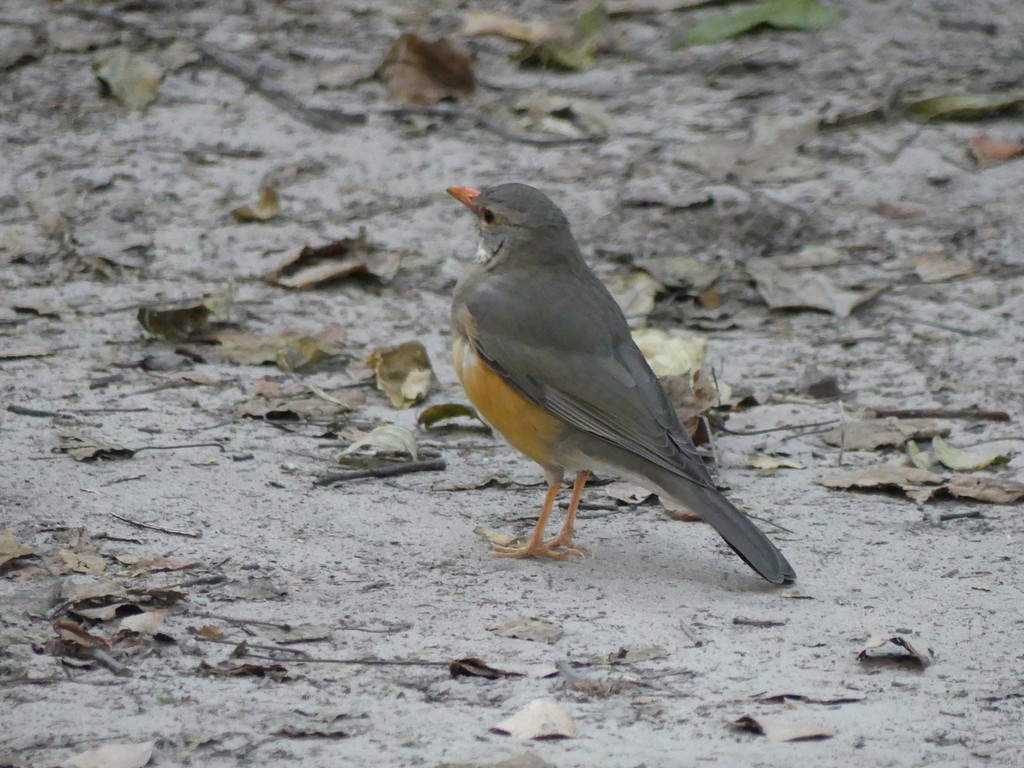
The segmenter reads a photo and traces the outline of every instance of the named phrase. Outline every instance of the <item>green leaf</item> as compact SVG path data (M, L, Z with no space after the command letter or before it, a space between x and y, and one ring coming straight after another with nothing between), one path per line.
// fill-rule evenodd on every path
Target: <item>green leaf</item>
M603 2L598 2L580 14L576 19L571 37L567 39L549 39L525 44L512 58L524 64L569 71L584 71L592 67L597 48L607 22L607 15Z
M786 30L809 31L826 28L838 22L843 16L842 11L824 6L817 0L769 0L748 7L735 13L713 17L697 24L680 40L675 43L675 47L706 44L730 39L765 26Z
M932 440L932 453L937 461L949 469L956 471L970 471L984 468L994 464L1001 464L1009 461L1010 456L996 451L992 451L985 453L970 451L957 448L949 444L940 437L936 436Z
M417 416L417 424L425 429L429 429L440 422L462 417L479 420L479 416L475 410L467 405L456 403L443 403L426 408Z
M1016 110L1024 106L1024 93L1000 94L979 94L965 93L963 94L949 94L920 100L907 104L907 112L913 119L923 122L939 120L968 121L978 120L1001 113Z

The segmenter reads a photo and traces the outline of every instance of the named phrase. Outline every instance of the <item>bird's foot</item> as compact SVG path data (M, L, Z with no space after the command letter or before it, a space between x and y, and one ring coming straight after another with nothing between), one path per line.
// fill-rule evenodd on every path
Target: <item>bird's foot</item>
M493 557L513 558L545 557L556 560L566 560L572 555L581 555L589 554L589 550L573 544L569 541L567 546L557 542L559 537L546 541L529 542L521 546L503 545L494 545L491 552Z
M544 542L547 547L556 548L560 547L568 553L583 556L589 556L592 554L590 549L581 545L575 543L572 539L571 534L560 533L560 534Z

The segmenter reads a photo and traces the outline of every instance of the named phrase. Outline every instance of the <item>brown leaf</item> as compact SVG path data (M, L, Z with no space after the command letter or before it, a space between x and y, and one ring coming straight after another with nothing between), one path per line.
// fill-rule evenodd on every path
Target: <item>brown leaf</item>
M385 82L390 96L396 102L416 106L430 105L447 98L456 98L471 94L475 87L472 60L457 44L445 38L430 42L412 32L402 34L390 47L375 74Z
M839 694L831 696L811 696L803 694L788 692L758 693L750 698L762 703L787 704L791 702L799 702L807 704L814 704L828 706L833 706L850 703L858 703L864 701L866 697L858 694Z
M909 440L930 438L948 435L950 430L936 419L902 419L888 417L879 419L870 419L849 422L840 428L824 433L821 438L827 443L850 451L865 450L872 450L885 446L901 446Z
M884 646L890 643L905 649L924 669L934 663L934 653L926 644L919 641L913 641L901 635L879 634L873 634L857 653L857 660L864 661L875 657L868 655L868 651Z
M488 627L488 630L501 637L513 638L552 644L562 637L563 631L562 625L545 619L535 618L517 618L505 623Z
M857 308L887 291L890 286L884 285L866 289L845 289L835 284L824 275L810 270L785 269L775 260L768 258L749 259L746 265L748 273L755 280L758 291L771 309L812 309L828 312L838 317L847 317Z
M236 406L236 412L243 416L278 421L329 418L351 411L365 402L366 395L363 390L348 388L328 392L329 400L319 396L286 395L273 397L259 396L244 402Z
M523 43L533 43L559 36L561 32L556 25L549 21L541 20L522 22L504 13L487 11L468 11L464 17L462 35L467 36L497 36L511 41Z
M200 302L183 306L167 308L149 307L140 307L137 313L138 322L150 333L172 340L182 340L190 338L206 328L211 317L226 317L235 298L235 285L230 285L223 291L207 296Z
M66 568L70 571L91 575L101 575L106 569L106 560L102 557L96 554L76 552L68 549L61 549L58 553Z
M401 258L396 251L382 251L374 247L366 238L365 229L361 228L356 238L345 238L316 247L305 246L296 256L290 258L264 276L264 280L274 285L301 290L316 288L353 275L368 275L385 282L392 280L398 272Z
M249 365L277 364L282 370L295 371L311 366L341 352L347 339L347 333L342 327L332 325L308 335L296 330L273 334L221 332L209 335L204 339L218 343L218 353L232 362Z
M88 649L95 648L105 649L109 647L105 639L90 633L83 627L70 619L60 619L53 624L53 628L62 642L74 646Z
M425 348L420 341L411 341L396 346L374 349L366 360L367 364L376 374L377 388L387 394L394 408L406 408L422 400L429 390L433 380L433 371Z
M997 504L1006 504L1018 501L1024 497L1024 484L1012 480L995 477L973 476L958 475L953 477L944 485L944 489L951 495L960 498L969 498Z
M754 733L766 736L772 742L784 742L827 739L833 737L836 732L835 728L812 723L796 721L786 721L775 718L756 718L749 715L745 715L728 722L734 727Z
M4 570L9 564L13 565L15 561L35 555L34 551L17 540L10 528L6 528L0 535L0 571Z
M200 674L207 676L234 677L243 677L247 676L270 679L276 682L283 682L290 679L287 668L280 664L267 664L241 663L225 660L214 666L204 661L200 664L199 670Z
M279 198L275 190L270 187L264 187L261 192L261 197L253 208L247 205L239 206L230 211L237 222L264 222L278 215L280 208Z
M513 677L523 677L521 673L505 671L490 666L481 659L473 657L453 660L449 665L449 673L452 678L463 677L480 677L486 679L501 679Z
M135 456L135 451L113 443L101 442L80 430L71 428L60 428L58 432L59 441L58 451L69 454L77 461L92 461L98 459L126 459Z
M1010 159L1024 154L1024 142L1006 142L990 139L982 135L971 137L969 144L972 154L982 167L987 167L998 164Z
M923 486L940 486L944 479L939 475L922 469L891 464L882 464L851 470L843 470L827 472L816 478L814 482L827 487L839 489L869 489L890 490L895 489L907 492L913 491Z

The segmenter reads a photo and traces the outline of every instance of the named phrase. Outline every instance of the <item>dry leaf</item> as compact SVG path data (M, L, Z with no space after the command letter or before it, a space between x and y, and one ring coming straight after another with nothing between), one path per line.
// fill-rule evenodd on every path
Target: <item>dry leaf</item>
M643 270L637 270L628 273L613 276L603 281L631 324L641 325L646 322L647 317L654 307L656 294L664 290L664 286L656 280L647 272Z
M972 274L977 270L974 265L956 258L949 257L940 252L924 252L914 257L914 271L923 283L937 283Z
M628 665L665 657L669 654L660 646L642 646L634 648L623 647L613 652L591 658L588 663L595 665Z
M950 445L939 436L935 436L932 440L932 454L936 460L949 469L956 471L966 471L982 469L994 464L1003 464L1010 460L1011 456L998 451L978 452L959 449Z
M925 668L931 665L934 661L934 653L926 644L920 641L913 641L901 635L873 634L858 652L857 659L861 661L877 657L869 656L868 651L884 646L891 643L904 649Z
M144 58L137 56L125 48L119 47L99 54L93 64L93 71L105 93L109 94L131 109L142 110L155 100L159 86L163 78L163 73L159 66Z
M539 618L518 618L500 625L491 626L486 628L498 636L552 644L561 638L563 631L563 626L555 622Z
M926 485L939 486L944 482L940 475L914 467L908 467L891 464L882 464L857 469L826 472L813 481L818 484L837 489L878 489L882 490L897 489L908 493Z
M863 290L849 290L838 287L822 274L809 270L783 268L776 260L767 258L749 259L746 264L747 271L756 283L758 291L771 309L812 309L828 312L839 317L847 317L857 308L887 291L890 286L885 285Z
M659 329L645 328L631 331L633 338L656 375L660 377L672 376L695 375L700 371L705 361L708 343L706 338L693 336L686 338L677 337Z
M239 206L230 211L237 222L264 222L278 215L280 208L279 198L275 190L270 187L264 187L261 192L261 196L254 208L247 205Z
M385 82L390 96L395 102L417 106L431 105L444 99L469 95L474 91L475 83L471 58L456 43L444 38L431 42L413 33L402 34L392 45L374 74Z
M331 626L316 624L299 624L286 627L267 627L262 630L273 642L280 644L318 642L329 639L331 635Z
M61 549L58 553L66 568L70 571L91 575L100 575L105 571L106 565L106 560L102 557L95 554L81 553L66 549Z
M990 139L984 136L976 136L971 138L969 142L971 153L982 167L987 167L1001 163L1024 154L1024 142L1006 142Z
M469 11L464 15L462 35L467 36L495 36L521 43L533 43L558 36L559 31L555 24L549 21L540 20L524 23L504 13L485 11Z
M141 634L153 635L157 632L169 612L167 609L156 609L158 610L145 611L135 615L125 617L119 624L119 631L135 632Z
M788 721L777 718L757 718L747 715L728 722L734 727L754 733L764 735L772 742L784 742L826 739L833 737L836 733L835 728L818 724L796 721Z
M906 106L907 113L914 119L924 122L937 120L970 121L1015 111L1024 105L1024 95L1017 93L1002 94L992 93L982 93L978 94L965 93L961 94L951 94L927 98L912 102Z
M0 535L0 571L4 570L10 563L19 559L35 555L34 551L17 540L10 528L5 528Z
M82 752L61 763L61 768L141 768L149 763L156 741L151 741L137 743L113 743Z
M629 504L642 504L655 494L641 486L632 483L621 481L617 481L609 484L604 488L605 494L611 498Z
M443 403L426 408L417 416L417 425L428 430L439 423L458 418L469 418L479 422L476 428L482 427L491 431L480 418L477 412L469 406L457 403Z
M930 470L933 463L932 457L929 452L922 452L914 441L911 440L906 443L907 452L911 465L923 470Z
M372 448L375 452L394 453L408 453L415 462L418 456L415 437L412 432L405 428L394 424L387 424L376 428L366 435L352 443L335 458L341 463L346 457L366 448Z
M92 634L79 624L69 619L60 619L53 624L53 628L62 642L70 645L88 649L97 648L107 648L109 644L102 638Z
M866 697L858 694L839 694L831 696L811 696L789 692L757 693L750 698L761 703L788 704L792 702L797 702L827 706L833 706L850 703L858 703L864 701Z
M504 547L525 542L525 537L502 533L478 526L473 529L473 533L478 536L493 544ZM486 484L478 484L470 487L456 489L452 488L446 490L468 490L482 487L486 487Z
M356 238L343 238L315 248L306 246L295 256L290 258L263 277L266 281L282 287L304 290L320 287L341 279L356 275L368 275L384 282L392 280L399 270L401 255L394 251L382 251L374 247L366 237L365 229L361 228Z
M223 660L214 666L204 661L200 664L199 673L206 676L239 677L249 677L266 678L278 682L283 682L290 679L287 668L281 664L271 664L239 663L228 660Z
M319 419L326 419L351 411L365 402L366 394L362 389L344 388L322 393L329 398L319 395L311 396L306 393L289 395L278 389L280 394L276 396L258 396L235 407L235 412L244 417L267 419L273 421Z
M837 446L849 451L872 450L885 446L902 446L909 440L930 438L948 435L949 429L937 420L931 419L900 419L892 417L877 419L869 419L849 422L837 429L824 433L821 438L830 445Z
M577 734L576 726L568 712L551 699L536 699L511 717L492 727L491 731L512 736L516 738L526 739L574 738Z
M1002 504L1013 503L1024 498L1024 484L1013 480L994 477L966 476L953 476L943 487L950 495L960 498L968 498L991 503Z
M205 297L201 302L182 306L168 308L148 307L140 307L137 314L138 322L150 333L172 340L182 340L190 338L205 329L211 317L223 318L227 316L235 298L236 289L233 283L219 293Z
M580 13L568 34L556 34L552 37L524 43L523 47L512 57L525 65L572 71L583 71L592 67L597 49L607 23L607 17L602 2L596 2Z
M283 370L294 371L311 366L341 352L347 339L347 332L339 326L334 325L325 327L311 335L292 330L276 334L221 332L209 335L204 339L217 343L219 354L233 362L246 365L259 365L274 363Z
M766 454L759 454L748 459L748 465L753 468L761 470L770 471L782 468L799 469L804 469L805 467L801 462L791 459L770 456Z
M721 275L720 267L706 263L693 256L682 254L670 254L668 255L653 255L638 260L637 265L649 273L662 284L674 288L680 288L699 293L709 288Z
M70 428L60 428L58 432L59 441L58 450L71 455L76 461L92 461L98 459L123 459L130 458L135 455L135 451L113 443L101 442L81 430Z
M479 658L471 657L452 661L449 665L449 673L452 678L463 677L478 677L486 679L503 679L513 677L523 677L522 673L506 671L492 667Z
M423 399L429 390L433 379L433 371L425 348L420 341L411 341L396 346L374 349L367 360L367 364L376 374L377 388L387 394L393 407L398 408L407 408Z

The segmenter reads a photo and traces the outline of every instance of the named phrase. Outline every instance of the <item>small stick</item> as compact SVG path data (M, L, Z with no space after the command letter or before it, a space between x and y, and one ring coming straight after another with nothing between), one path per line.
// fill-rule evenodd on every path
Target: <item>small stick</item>
M734 625L755 627L762 628L767 628L783 626L787 623L786 620L764 619L753 619L741 617L735 617L732 622Z
M353 659L319 658L308 657L285 660L291 663L300 662L351 665L386 666L444 667L449 667L449 662L410 660L366 659ZM246 656L277 661L283 661L281 659L266 655L247 653Z
M948 513L943 513L938 516L938 520L941 522L965 519L973 519L982 517L981 511L979 510Z
M220 615L207 612L188 612L191 616L216 620L231 624L266 626L286 631L290 631L294 626L293 624L275 622L263 620L238 618Z
M182 589L194 586L219 584L227 580L227 576L220 573L197 577L161 587L165 589Z
M103 665L116 675L122 677L129 676L130 673L126 666L118 662L107 652L97 647L88 649L88 656Z
M248 649L253 648L270 652L279 653L288 653L303 657L295 660L308 660L309 654L302 650L279 646L273 646L261 644L252 644L245 640L240 641L227 639L205 637L200 635L193 635L193 638L198 641L218 644L235 646L241 649L237 655L241 657L253 655L248 652Z
M173 529L134 520L110 510L109 514L126 523L135 527L153 530L169 534L185 536L193 538L201 538L201 532L196 532Z
M429 471L442 471L446 469L446 462L442 459L435 459L427 461L416 461L372 469L351 470L338 472L330 472L326 473L314 481L314 486L325 486L350 480L366 478L385 478L398 476L410 473Z
M688 627L684 621L680 621L678 625L680 629L692 643L695 648L703 647L704 644L702 640L698 639Z
M839 421L832 418L832 420L791 425L784 425L779 427L740 431L728 429L724 425L720 427L721 431L731 435L741 436L758 435L781 431L819 428L820 427L828 427L835 424Z
M1008 412L971 407L960 409L919 409L877 408L871 409L877 417L917 418L943 418L1006 422L1011 421Z
M214 442L208 442L206 443L180 444L162 445L144 446L134 450L135 454L149 450L171 450L210 447L214 447L219 448L222 453L226 450L222 444Z

